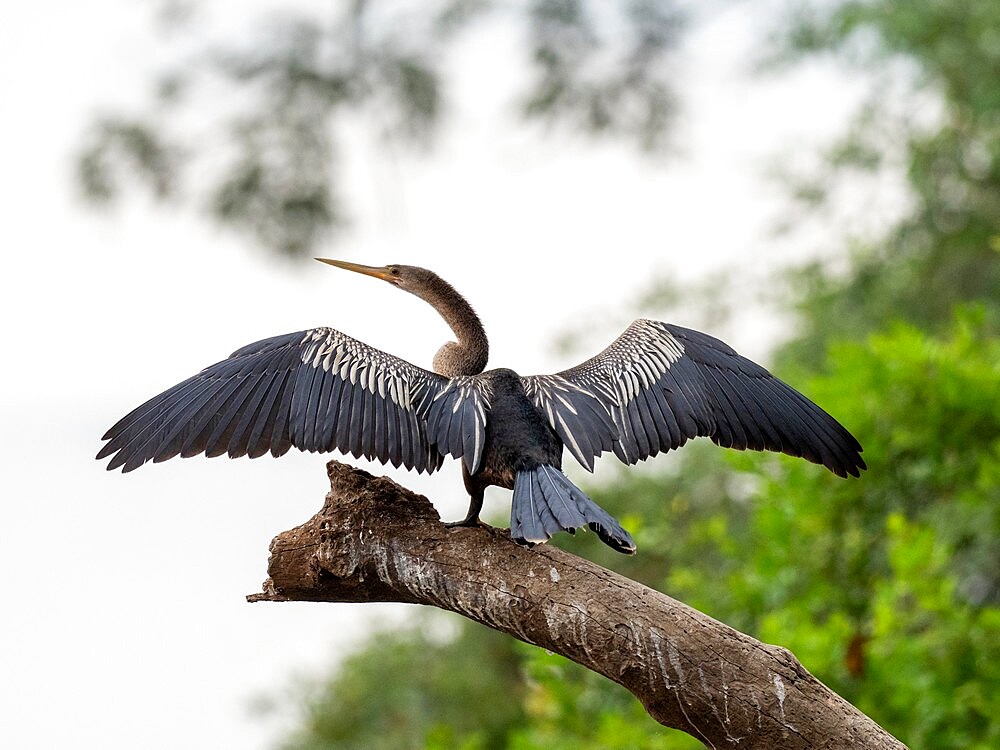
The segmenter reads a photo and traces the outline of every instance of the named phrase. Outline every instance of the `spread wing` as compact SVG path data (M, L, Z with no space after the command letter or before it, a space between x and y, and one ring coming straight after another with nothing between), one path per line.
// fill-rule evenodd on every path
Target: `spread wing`
M707 436L720 445L728 448L779 451L821 464L840 476L858 476L865 467L858 441L825 411L757 364L745 358L718 339L696 331L661 322L641 319L633 322L608 348L584 363L551 376L525 378L527 392L577 459L591 469L594 457L610 447L622 462L630 464L676 447L697 436ZM592 406L596 400L607 410L611 423L594 418Z
M456 458L463 458L468 472L473 475L480 466L486 435L486 424L492 394L487 381L478 376L459 376L451 379L433 398L427 412L427 428L430 438L440 450Z
M591 472L594 467L594 458L603 452L613 449L619 436L619 431L607 405L587 387L558 374L521 377L526 394L540 411L545 414L550 424L565 445L579 462Z
M447 389L449 379L420 368L330 328L321 327L263 340L237 350L229 357L147 401L115 424L103 437L107 442L96 458L113 456L107 468L128 472L150 460L157 462L179 455L186 457L198 454L258 457L267 452L279 457L293 446L310 452L339 451L430 473L441 466L443 455L427 428L427 418L435 397Z

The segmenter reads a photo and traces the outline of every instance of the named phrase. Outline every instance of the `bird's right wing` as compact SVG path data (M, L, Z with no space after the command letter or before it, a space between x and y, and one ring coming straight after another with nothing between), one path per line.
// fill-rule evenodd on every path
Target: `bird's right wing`
M322 327L267 339L247 346L153 398L124 417L103 436L108 441L96 458L113 457L107 468L131 471L149 460L162 461L177 455L239 456L282 455L292 446L311 452L337 451L430 473L440 467L443 457L427 430L427 416L435 397L447 388L448 379L369 346L334 329Z

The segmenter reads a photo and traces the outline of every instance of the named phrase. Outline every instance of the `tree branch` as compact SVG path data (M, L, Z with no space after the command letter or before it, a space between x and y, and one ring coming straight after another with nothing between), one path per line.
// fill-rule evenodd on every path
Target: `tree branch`
M274 538L263 593L247 597L251 601L405 602L431 605L449 610L570 659L630 689L657 722L687 732L712 748L904 748L898 741L808 673L788 650L762 643L656 591L552 546L524 548L512 542L505 529L444 527L430 502L390 481L336 462L327 465L331 488L322 510L306 523Z

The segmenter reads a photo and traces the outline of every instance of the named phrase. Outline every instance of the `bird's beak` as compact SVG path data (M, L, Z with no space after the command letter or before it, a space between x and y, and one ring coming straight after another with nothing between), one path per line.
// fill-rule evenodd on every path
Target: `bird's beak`
M395 279L387 267L375 267L338 260L323 258L315 258L315 260L347 270L356 272L374 277L386 281L394 281Z

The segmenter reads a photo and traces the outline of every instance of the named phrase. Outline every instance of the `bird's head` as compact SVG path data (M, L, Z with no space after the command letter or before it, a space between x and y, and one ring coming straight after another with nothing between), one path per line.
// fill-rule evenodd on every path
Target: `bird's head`
M371 276L385 281L399 288L421 296L420 291L424 289L429 282L438 278L434 273L420 267L397 264L375 267L338 260L323 258L315 258L319 261L343 269Z

